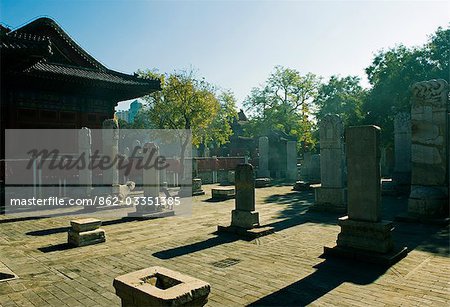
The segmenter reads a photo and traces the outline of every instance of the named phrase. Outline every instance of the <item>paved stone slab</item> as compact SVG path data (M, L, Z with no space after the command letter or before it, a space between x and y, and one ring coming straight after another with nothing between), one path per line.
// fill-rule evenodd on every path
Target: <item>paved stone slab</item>
M235 207L232 200L223 201L220 206L206 202L210 195L195 197L193 201L193 216L175 217L156 220L103 219L103 227L108 234L108 240L102 244L70 249L60 249L57 244L66 240L67 217L56 215L50 218L22 220L14 220L12 216L0 216L0 259L21 278L0 284L0 306L22 306L27 304L62 306L119 306L120 302L111 283L117 276L152 266L161 266L193 276L209 283L212 289L207 306L285 305L306 306L336 306L336 302L351 306L382 306L415 305L450 306L450 257L448 228L410 223L395 223L395 241L411 247L409 254L388 269L378 270L377 266L348 261L322 259L323 246L332 246L340 229L336 222L338 215L312 212L307 211L314 202L314 195L306 192L293 192L290 186L276 186L256 190L255 198L262 224L274 226L274 233L248 241L232 236L218 236L213 234L217 225L230 223L230 211ZM386 197L383 200L383 219L389 219L401 212L407 212L407 199ZM228 258L240 260L232 265L221 269L213 264ZM204 189L208 191L217 185L205 185ZM124 215L135 209L123 208Z

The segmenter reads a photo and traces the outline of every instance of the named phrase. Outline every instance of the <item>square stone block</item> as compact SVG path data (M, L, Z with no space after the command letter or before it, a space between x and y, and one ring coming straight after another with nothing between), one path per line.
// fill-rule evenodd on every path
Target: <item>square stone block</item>
M255 187L258 188L270 186L271 182L271 179L269 178L256 178L255 181Z
M101 226L102 222L101 220L93 218L85 218L83 219L79 219L70 221L71 226L74 231L77 232L81 232L93 230L97 229Z
M113 285L117 294L121 299L123 307L160 306L204 306L207 302L207 298L210 292L210 285L204 281L161 267L155 266L120 276L114 279Z
M105 232L104 230L99 228L100 229L90 230L91 231L78 232L71 230L69 230L68 235L68 244L77 247L89 245L105 242L106 240Z
M337 243L337 247L346 247L380 253L387 253L393 249L393 242L392 237L393 223L389 221L371 222L355 220L351 220L346 216L338 219L338 225L341 227L341 231L338 236Z
M248 211L238 210L234 209L236 210L232 210L232 217L231 226L242 227L240 228L249 229L260 226L259 225L259 213L255 211Z
M235 188L229 187L218 187L212 189L212 198L215 199L225 199L234 198L235 196Z

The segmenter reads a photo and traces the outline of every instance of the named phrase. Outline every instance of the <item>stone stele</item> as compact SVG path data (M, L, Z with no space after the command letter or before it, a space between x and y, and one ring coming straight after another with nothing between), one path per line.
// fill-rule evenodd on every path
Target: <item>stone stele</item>
M231 225L243 228L250 229L259 226L259 214L255 210L255 186L253 166L250 164L239 164L236 168L235 179L236 197L235 206L236 204L235 210L232 211L232 218Z
M445 80L433 80L415 83L412 88L411 119L412 142L411 149L411 191L408 206L408 214L426 218L443 218L448 217L448 103L449 86Z
M319 132L320 138L320 162L321 186L315 189L315 202L314 209L336 211L340 211L345 212L346 208L346 191L344 183L344 149L343 134L344 130L342 120L338 115L332 114L327 114L320 123L320 128Z
M325 253L355 259L386 264L392 264L406 255L407 249L403 248L399 251L393 251L394 246L392 238L393 222L381 220L380 183L380 152L379 148L380 136L380 128L373 126L358 126L347 128L346 133L348 176L348 215L339 219L338 224L341 228L337 241L337 246L333 248L325 247Z

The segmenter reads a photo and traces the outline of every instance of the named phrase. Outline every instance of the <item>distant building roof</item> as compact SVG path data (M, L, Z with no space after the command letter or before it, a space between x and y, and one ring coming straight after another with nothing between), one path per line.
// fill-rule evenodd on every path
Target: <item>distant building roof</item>
M241 108L240 111L238 113L238 121L248 121L248 119L243 110Z

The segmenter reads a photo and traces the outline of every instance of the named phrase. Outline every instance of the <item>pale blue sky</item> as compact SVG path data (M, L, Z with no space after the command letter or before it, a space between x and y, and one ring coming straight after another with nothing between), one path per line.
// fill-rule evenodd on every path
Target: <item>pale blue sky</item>
M302 73L312 72L326 78L333 74L361 76L366 86L364 67L368 66L377 50L392 47L400 43L410 46L423 44L438 26L447 26L450 21L450 2L412 1L204 1L152 1L146 0L106 1L44 1L0 0L0 21L14 29L39 16L48 16L55 19L66 32L89 53L109 68L131 74L139 68L156 68L163 73L193 67L210 82L222 88L232 89L240 104L253 87L263 83L276 64L298 69Z

